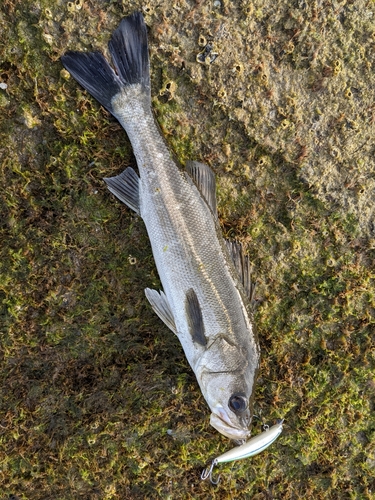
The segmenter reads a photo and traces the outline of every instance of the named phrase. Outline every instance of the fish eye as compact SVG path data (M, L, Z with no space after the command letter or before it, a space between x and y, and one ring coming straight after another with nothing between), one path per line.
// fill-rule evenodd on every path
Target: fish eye
M232 411L236 413L240 413L244 412L247 408L248 404L246 398L241 395L235 394L230 397L229 402L229 406Z

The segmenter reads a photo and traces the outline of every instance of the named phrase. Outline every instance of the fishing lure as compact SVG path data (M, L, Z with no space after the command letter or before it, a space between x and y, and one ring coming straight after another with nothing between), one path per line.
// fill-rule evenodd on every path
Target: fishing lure
M242 459L256 455L270 446L278 437L281 434L284 418L272 427L264 426L265 430L257 436L255 436L242 445L234 448L214 459L209 469L204 469L201 475L201 479L204 480L209 478L212 484L219 484L220 476L215 480L213 479L212 474L214 467L218 464Z

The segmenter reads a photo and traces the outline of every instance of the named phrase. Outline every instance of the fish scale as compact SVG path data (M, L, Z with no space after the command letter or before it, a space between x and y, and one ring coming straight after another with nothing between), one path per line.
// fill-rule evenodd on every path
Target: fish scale
M79 83L85 88L118 119L130 139L138 166L139 177L130 166L120 175L105 179L111 192L141 216L146 226L163 291L146 289L145 293L155 312L178 337L203 394L211 410L210 424L230 439L242 441L250 435L249 425L252 417L252 403L260 356L257 337L253 328L249 300L249 264L239 244L226 245L219 226L216 210L215 179L212 171L206 165L196 162L188 163L185 170L176 162L169 150L152 113L146 28L141 13L136 13L123 20L108 42L116 73L101 53L69 52L62 57L63 64Z

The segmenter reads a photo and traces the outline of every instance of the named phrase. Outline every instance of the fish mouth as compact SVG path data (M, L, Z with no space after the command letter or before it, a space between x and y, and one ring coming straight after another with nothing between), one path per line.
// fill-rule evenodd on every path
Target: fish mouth
M240 424L240 426L235 426L226 413L223 408L216 408L211 414L210 420L210 424L217 430L228 438L237 442L237 444L242 444L250 436L251 432L247 425L248 420L244 419Z

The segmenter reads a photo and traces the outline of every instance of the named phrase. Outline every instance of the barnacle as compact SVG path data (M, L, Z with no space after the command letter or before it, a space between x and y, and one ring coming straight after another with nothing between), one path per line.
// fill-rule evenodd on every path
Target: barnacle
M259 166L262 166L266 164L267 162L267 158L262 156L262 157L259 158L257 162Z
M252 16L254 11L254 7L252 3L250 3L248 4L243 6L243 12L245 15L246 16Z
M336 75L341 72L342 68L342 64L340 60L335 60L333 64L334 67L333 72Z
M235 64L232 71L238 75L240 75L242 74L244 70L243 65L242 63L238 62L239 63L235 63Z
M143 10L146 14L150 15L154 13L154 9L153 8L150 4L147 4L143 6Z
M163 86L160 90L159 93L160 96L167 96L169 101L170 100L173 99L177 86L176 82L172 80L168 80Z
M284 51L285 49L285 53L289 54L293 53L293 52L295 48L295 44L294 46L293 42L289 41L286 45Z
M204 47L207 45L207 41L205 37L203 36L205 35L200 35L198 40L198 44L199 46Z
M73 12L77 10L81 10L83 6L83 0L75 0L67 3L67 7L70 12Z
M217 94L219 98L223 99L225 98L227 94L225 89L223 88L224 87L220 88Z

